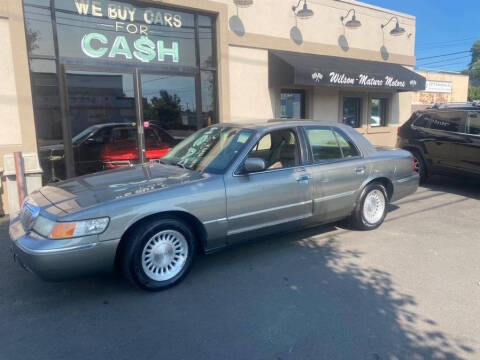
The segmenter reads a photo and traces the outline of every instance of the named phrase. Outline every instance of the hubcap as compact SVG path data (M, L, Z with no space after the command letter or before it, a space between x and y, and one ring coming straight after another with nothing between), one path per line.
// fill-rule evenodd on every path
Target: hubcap
M142 256L142 268L146 275L153 280L158 281L163 281L168 280L176 276L184 267L188 254L188 244L185 238L180 232L173 230L163 230L150 238L143 249Z
M371 190L367 195L364 202L363 211L363 216L366 221L371 224L375 224L380 221L384 213L386 205L385 197L383 193L379 190Z

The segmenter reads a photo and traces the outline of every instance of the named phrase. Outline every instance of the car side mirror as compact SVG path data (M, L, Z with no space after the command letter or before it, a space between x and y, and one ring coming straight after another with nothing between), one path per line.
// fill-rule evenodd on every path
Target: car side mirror
M253 157L254 158L247 158L244 164L244 170L248 173L252 173L262 171L266 169L266 165L265 161L261 158L257 158Z

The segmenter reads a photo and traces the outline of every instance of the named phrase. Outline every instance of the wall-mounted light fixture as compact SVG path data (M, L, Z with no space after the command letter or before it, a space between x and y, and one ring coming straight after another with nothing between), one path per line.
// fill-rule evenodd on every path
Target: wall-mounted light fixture
M313 17L314 13L311 9L308 8L307 4L307 0L303 0L299 0L297 5L296 6L292 6L292 11L294 12L295 16L301 19L308 19L312 17ZM298 9L302 1L304 2L303 8L299 10Z
M343 16L340 18L342 23L343 24L347 27L353 29L355 29L361 27L362 24L361 23L356 17L355 9L350 9L345 16ZM345 24L344 22L349 16L352 11L353 13L352 19L348 21Z
M393 36L399 36L405 33L405 29L400 26L398 18L396 16L392 16L388 21L386 24L382 24L381 27L382 31L392 20L396 20L396 24L395 28L390 31L390 34Z
M253 0L233 0L236 6L241 7L248 7L252 5L253 4Z

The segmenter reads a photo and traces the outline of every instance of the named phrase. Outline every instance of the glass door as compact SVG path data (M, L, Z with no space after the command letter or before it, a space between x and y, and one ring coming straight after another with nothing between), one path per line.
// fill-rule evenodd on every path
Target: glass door
M127 166L140 162L136 108L134 75L129 73L123 73L88 71L76 71L66 70L65 77L70 131L72 136L71 141L75 172L77 176L103 170Z
M147 161L161 158L177 143L196 131L196 130L208 125L203 123L203 117L198 116L197 109L197 103L196 80L194 76L182 75L141 73L140 77L140 81L143 115L143 124L145 144L145 158Z

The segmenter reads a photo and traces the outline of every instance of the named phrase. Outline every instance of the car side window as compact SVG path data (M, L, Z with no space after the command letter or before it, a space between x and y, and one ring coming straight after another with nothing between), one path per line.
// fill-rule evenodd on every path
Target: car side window
M112 128L110 127L106 127L102 129L91 135L88 139L89 141L94 142L100 144L104 144L109 142L111 134Z
M349 137L342 133L337 130L333 130L336 136L344 157L345 158L351 158L360 156L360 154L357 148Z
M249 158L260 158L264 160L266 165L266 169L279 169L292 167L300 165L300 154L298 141L295 132L289 129L282 129L266 134L261 138L248 155Z
M453 112L449 113L441 113L433 115L431 123L431 129L438 130L453 132L460 132L460 128L462 121L463 116L462 112Z
M314 127L305 129L309 142L314 162L322 162L329 161L338 160L343 158L341 150L336 137L334 133L331 128L327 127Z
M468 113L467 126L467 131L465 131L469 134L476 135L480 135L480 112L470 112Z
M423 114L414 121L413 125L417 127L428 128L431 118L429 114Z

